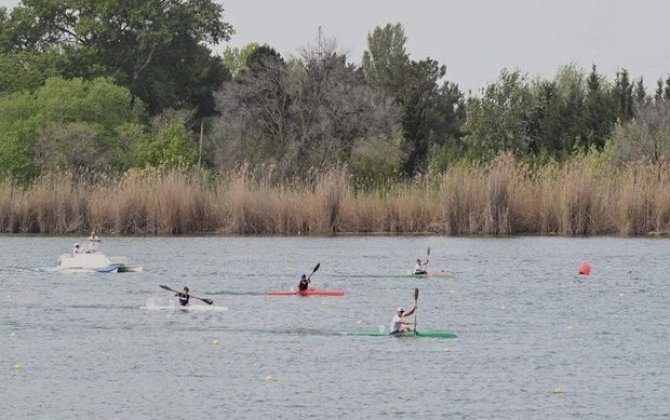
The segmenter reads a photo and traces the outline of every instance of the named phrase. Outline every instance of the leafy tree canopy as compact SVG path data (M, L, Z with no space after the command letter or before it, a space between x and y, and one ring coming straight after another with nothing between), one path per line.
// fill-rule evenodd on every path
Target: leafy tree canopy
M228 77L220 60L212 56L206 45L228 40L233 31L232 26L222 20L223 8L212 0L69 0L26 0L14 8L8 18L0 16L0 20L5 19L6 27L1 34L2 46L5 51L19 51L30 50L45 51L57 45L75 63L69 67L70 76L90 77L100 75L111 76L130 89L131 96L130 105L134 104L136 96L142 99L153 114L166 106L179 107L198 106L203 113L211 113L212 102L208 95Z

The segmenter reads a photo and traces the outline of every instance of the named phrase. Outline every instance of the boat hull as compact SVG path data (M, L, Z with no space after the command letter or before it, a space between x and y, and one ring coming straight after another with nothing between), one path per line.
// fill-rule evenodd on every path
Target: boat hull
M191 304L186 306L174 305L155 305L143 306L139 308L150 311L171 311L194 312L221 312L228 311L228 308L224 306L214 305L207 305Z
M264 295L271 296L305 296L303 297L312 296L318 296L339 297L344 296L344 291L338 290L325 290L313 289L309 289L305 291L290 291L268 292Z
M120 257L111 259L104 254L99 252L94 253L72 254L64 254L59 257L57 270L67 272L87 272L108 273L137 272L142 271L142 267L134 266L127 263L125 258Z
M446 271L439 271L435 272L429 272L425 274L416 274L412 273L409 275L410 277L421 278L446 277L450 275L450 273Z
M456 338L458 337L456 333L448 331L430 330L420 330L416 331L412 331L400 333L391 334L387 332L350 332L346 334L350 336L373 337L392 337L401 338L405 337L412 338Z

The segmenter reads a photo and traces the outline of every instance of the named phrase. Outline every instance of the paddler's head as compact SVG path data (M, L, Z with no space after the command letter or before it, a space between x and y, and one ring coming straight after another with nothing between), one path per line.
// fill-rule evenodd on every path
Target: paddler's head
M402 315L404 312L405 311L403 307L397 307L396 312L400 315Z
M416 260L417 264L421 264L421 260L419 259Z
M187 294L189 293L189 289L188 287L184 287L183 290L184 293Z
M306 274L302 274L301 276L301 280L306 280L307 278Z

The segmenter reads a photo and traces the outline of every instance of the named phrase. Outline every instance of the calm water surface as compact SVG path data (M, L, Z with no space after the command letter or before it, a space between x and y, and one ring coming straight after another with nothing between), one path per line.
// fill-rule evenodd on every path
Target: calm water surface
M37 271L55 266L58 255L69 250L78 238L2 237L0 241L0 418L7 419L310 419L443 419L670 419L670 285L670 241L665 239L467 238L421 237L270 238L191 237L187 238L103 238L102 250L110 256L127 256L144 267L145 272L122 274L71 274ZM344 337L340 332L377 329L390 323L396 305L412 306L414 287L420 288L418 327L458 332L456 340ZM229 311L188 313L142 309L147 300L167 304L171 298L158 284L179 288L188 285L195 296L208 297ZM318 261L322 266L313 278L313 287L346 290L343 298L267 297L261 292L291 289L301 273L309 273ZM407 272L430 245L432 268L453 271L450 277L435 280L389 277ZM583 260L591 263L594 273L586 279L576 279L576 268Z

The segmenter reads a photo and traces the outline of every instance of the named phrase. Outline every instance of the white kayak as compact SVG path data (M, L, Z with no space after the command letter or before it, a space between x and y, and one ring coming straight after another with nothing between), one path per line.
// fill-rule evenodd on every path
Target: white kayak
M191 302L186 306L182 306L171 300L171 304L154 303L152 299L148 299L145 305L140 308L142 309L152 311L163 311L206 312L220 312L227 311L228 307L217 305L209 305Z

